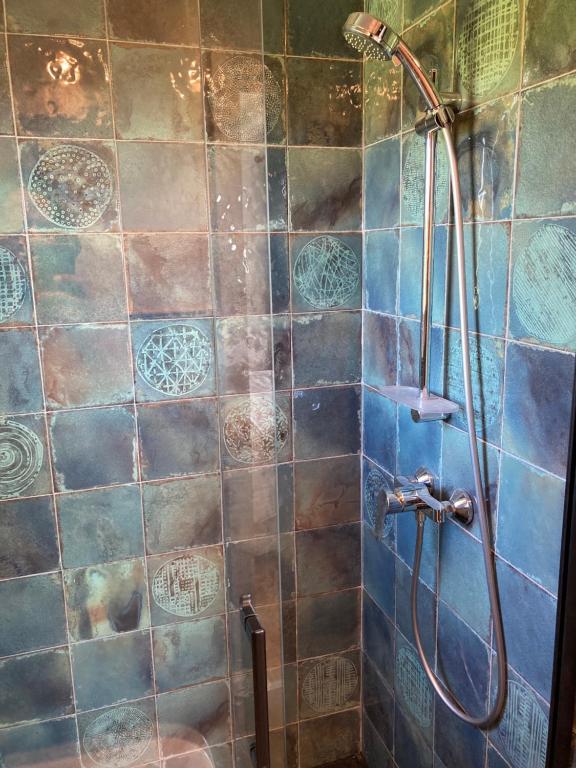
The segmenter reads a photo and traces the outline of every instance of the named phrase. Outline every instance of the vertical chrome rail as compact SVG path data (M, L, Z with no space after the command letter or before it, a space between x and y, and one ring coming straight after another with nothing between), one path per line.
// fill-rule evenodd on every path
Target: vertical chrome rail
M434 244L434 219L435 197L437 131L429 131L425 138L425 166L423 244L421 311L420 357L419 366L419 387L424 398L429 396L429 382L430 338L432 319L432 295Z
M270 754L267 669L266 646L266 633L252 605L250 594L241 595L241 618L245 632L251 643L253 676L254 715L255 719L255 743L251 749L251 756L255 768L270 768Z

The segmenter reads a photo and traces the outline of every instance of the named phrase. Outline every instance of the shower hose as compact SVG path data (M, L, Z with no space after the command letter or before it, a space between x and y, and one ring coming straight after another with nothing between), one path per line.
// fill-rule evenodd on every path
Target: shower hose
M487 729L497 724L506 703L507 681L507 665L505 643L494 558L491 549L488 511L483 489L476 433L471 373L471 362L468 329L465 252L460 181L456 154L451 127L443 127L443 131L449 163L455 225L457 255L463 378L470 453L473 471L476 500L481 532L484 565L488 589L490 609L493 621L498 673L498 690L491 709L483 716L474 716L468 713L456 697L438 677L427 660L420 635L417 612L418 583L421 565L425 518L423 514L417 515L417 531L411 593L412 622L416 645L422 665L436 693L453 714L462 720L481 729Z

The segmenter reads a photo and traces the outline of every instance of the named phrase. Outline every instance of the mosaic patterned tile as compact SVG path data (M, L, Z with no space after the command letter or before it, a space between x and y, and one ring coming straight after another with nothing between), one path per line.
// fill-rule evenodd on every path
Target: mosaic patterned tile
M576 69L576 31L573 24L566 23L570 18L571 9L569 0L554 0L545 3L540 0L526 0L526 11L523 69L523 85L529 85L556 75Z
M199 748L205 748L213 744L220 744L230 740L231 728L229 712L230 691L226 681L219 681L163 695L158 698L158 716L159 732L162 751L165 757Z
M299 726L300 738L300 765L304 768L311 768L341 759L358 753L360 749L359 738L359 714L357 710L350 711L333 714L320 719L303 721Z
M396 648L394 662L394 670L395 688L398 704L396 722L396 746L399 752L405 754L408 743L419 740L426 754L425 744L432 744L432 732L434 697L432 688L427 679L416 650L401 637L397 631L396 636Z
M72 641L78 641L110 636L148 627L150 623L144 561L140 558L113 563L96 565L64 572L64 581L69 631Z
M360 445L360 392L358 387L343 387L339 388L321 388L313 390L299 390L294 392L295 456L299 459L310 459L358 452Z
M226 541L236 541L274 535L277 530L276 500L277 496L277 473L275 467L261 467L259 468L230 471L223 473L222 488L224 531Z
M366 591L384 613L393 621L395 613L395 557L391 550L380 541L373 531L364 526L364 530L362 546L363 558L363 586Z
M304 659L344 651L358 646L360 639L360 590L352 589L329 594L303 598L297 601L298 643L298 659Z
M216 615L224 612L224 573L222 547L210 547L152 557L147 559L148 577L151 599L151 614L153 626L161 625Z
M400 139L394 138L369 147L365 152L364 191L365 219L365 225L367 229L398 227L400 214Z
M362 175L361 153L354 149L309 148L290 148L289 153L289 163L291 179L290 196L290 216L292 229L299 231L340 231L360 229L361 225Z
M6 369L10 371L10 377L4 376L0 378L0 415L39 411L43 410L43 401L37 348L35 334L30 330L0 330L0 357Z
M146 539L147 553L152 554L180 550L195 546L201 546L219 543L222 539L220 515L220 483L217 475L207 475L188 479L157 483L147 483L142 488L144 517L146 529Z
M399 255L399 232L395 231L381 231L367 232L365 238L364 273L364 302L366 308L375 311L396 314Z
M234 232L238 230L265 231L267 227L266 182L266 168L264 152L262 148L250 147L210 146L208 150L208 162L211 193L210 212L212 230L216 232Z
M294 377L294 386L299 387L321 386L331 384L349 384L359 382L361 375L361 352L362 320L360 312L331 312L323 314L300 315L293 318L292 324Z
M143 539L140 492L137 486L124 486L80 493L66 494L57 496L57 505L62 551L62 560L64 568L78 568L126 558L141 556L143 552Z
M205 682L225 677L227 672L226 633L224 618L220 616L197 621L181 623L155 629L153 633L153 642L157 692L162 692L188 685Z
M361 579L360 567L361 559L361 531L358 522L344 525L332 526L326 528L306 531L299 531L296 535L298 593L300 597L314 594L359 586Z
M0 722L2 726L15 725L36 720L46 720L53 717L60 717L74 712L73 694L68 651L61 649L14 657L0 662Z
M216 314L220 316L262 314L270 313L270 281L268 239L266 235L254 234L231 234L211 236L213 271L214 275Z
M63 719L22 726L15 728L5 728L0 734L0 749L7 766L16 766L30 764L40 755L50 754L58 763L61 768L80 768L79 749L75 718L69 717Z
M236 5L230 0L200 0L200 17L202 33L202 46L208 48L223 48L241 50L260 50L262 44L260 23L254 21L260 17L260 3L256 0L249 0L247 4L243 9L242 14L238 14Z
M504 449L561 477L565 476L569 435L571 391L574 373L574 357L557 352L541 350L510 343L507 353L503 440ZM542 371L546 371L546 376L542 377Z
M72 646L71 653L77 707L78 711L85 711L147 696L153 693L152 670L152 658L150 644L150 636L148 632L134 632L123 636L80 643Z
M509 328L510 335L520 340L531 341L570 350L576 349L576 322L573 311L574 299L574 277L576 273L576 220L571 219L553 221L517 222L513 226L512 277Z
M376 388L396 384L397 370L397 324L395 318L367 311L364 315L364 332L363 379L366 384Z
M22 496L30 496L51 493L52 487L47 456L45 425L44 419L41 415L0 418L0 451L3 457L0 467L0 499L7 499Z
M0 188L0 233L17 233L22 231L24 226L21 198L19 190L17 149L15 139L5 138L0 138L0 178L2 182Z
M21 163L26 192L26 207L29 228L33 231L56 231L69 230L112 231L118 229L118 205L115 178L115 162L112 145L106 142L89 142L77 143L28 140L20 144Z
M426 72L437 70L437 87L442 91L448 91L452 89L453 73L453 29L454 5L450 3L443 6L407 31L402 37L417 56ZM412 128L417 118L418 113L424 105L416 86L409 77L405 77L403 83L402 129Z
M361 63L292 58L288 60L287 72L289 87L289 128L288 135L289 143L296 145L357 146L361 143L362 133L362 68Z
M204 149L199 145L160 143L133 143L119 143L119 166L124 228L130 231L205 231L207 227L207 210L206 206Z
M136 397L138 401L170 400L215 394L215 374L212 320L184 320L176 322L140 322L131 324L133 360L136 377Z
M312 237L301 235L292 236L290 244L292 268L292 297L293 311L300 312L341 308L359 308L361 304L361 239L359 235L351 234L326 235Z
M141 470L143 479L151 480L216 471L219 467L217 429L217 415L216 404L213 399L203 398L195 400L138 407L138 427L140 443Z
M216 336L219 394L233 394L255 392L270 392L273 388L272 325L270 316L222 318L216 322Z
M109 32L111 37L124 40L191 45L199 45L199 29L198 6L193 0L173 0L167 8L163 0L106 0L107 4Z
M30 237L30 245L34 276L34 289L38 322L43 325L50 324L119 321L126 319L126 302L121 243L119 236L71 234L67 235L34 235Z
M378 61L366 60L364 64L364 107L363 111L364 123L364 139L366 144L370 144L398 133L400 129L401 94L402 80L402 68Z
M299 713L301 718L316 717L356 706L359 702L360 684L360 670L359 651L349 653L329 656L322 659L303 662L299 665L300 688L299 693Z
M463 198L463 217L468 220L486 220L509 219L512 214L512 195L514 179L514 166L518 105L518 96L509 96L484 106L464 113L456 122L456 141Z
M105 44L100 41L38 37L10 36L9 50L15 112L19 135L27 136L47 136L73 138L109 138L113 133L110 97L108 56Z
M5 613L2 624L2 635L0 639L0 656L6 656L63 644L67 642L62 582L59 574L33 576L23 579L10 579L0 583L0 597Z
M79 325L44 329L40 333L40 346L42 357L46 403L48 408L55 409L125 403L133 399L133 388L132 373L129 360L129 335L127 325Z
M228 586L228 605L234 609L239 609L241 596L248 593L252 593L252 601L255 606L278 603L280 598L280 584L278 560L278 536L270 536L241 542L231 542L226 545L226 562Z
M0 503L0 579L4 579L56 570L59 566L59 553L52 501L48 496L39 498Z
M523 0L499 0L495 3L484 0L467 0L458 4L456 18L456 89L475 103L513 91L518 87L520 77L521 43L521 29L524 6ZM487 46L487 39L491 43Z
M158 757L156 718L153 699L144 699L128 704L87 713L78 716L78 726L83 764L90 764L89 761L99 764L108 764L113 761L127 765L134 764L138 761L148 762Z
M0 327L23 326L32 324L33 314L30 279L24 238L12 237L0 239Z
M341 27L347 16L358 9L358 4L351 0L336 0L331 3L329 14L322 5L311 6L308 0L289 0L287 8L287 53L298 56L331 57L360 58L358 54L346 44L341 31Z
M332 459L324 459L296 463L294 472L296 516L296 526L297 530L313 529L336 524L358 521L360 516L360 462L357 456L346 456Z
M51 449L55 484L58 491L78 490L106 485L134 482L137 478L136 461L136 446L135 423L133 409L129 408L116 407L101 409L90 409L56 413L50 417ZM82 446L82 450L78 451L76 446Z
M422 191L424 187L425 153L425 143L422 137L413 132L404 136L402 142L402 170L401 207L401 220L403 224L409 224L422 225L424 213L424 197ZM444 143L440 142L437 149L437 173L435 189L435 223L445 223L448 219L449 171Z
M130 295L130 314L141 319L186 316L208 316L212 314L211 279L207 236L190 234L151 234L147 235L129 235L125 239ZM189 273L194 275L194 280L183 280L182 276Z
M91 37L103 37L105 32L103 6L101 0L88 4L80 0L14 0L7 0L6 8L7 14L7 27L10 32L49 34L62 34Z
M116 44L111 47L112 78L114 98L115 122L118 139L145 139L203 141L203 114L202 110L200 53L198 49L178 48L157 48Z

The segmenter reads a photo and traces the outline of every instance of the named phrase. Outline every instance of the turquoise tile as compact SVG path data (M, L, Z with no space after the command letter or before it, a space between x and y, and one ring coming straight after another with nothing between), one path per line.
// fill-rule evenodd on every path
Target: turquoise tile
M24 238L20 237L5 237L0 240L0 326L5 327L33 325L32 291Z
M392 138L374 145L366 150L365 155L364 188L365 226L369 229L389 228L398 226L400 219L400 142L398 138Z
M439 765L439 759L435 757L438 767L465 764L471 768L483 768L485 762L486 742L486 737L479 729L459 719L438 701L435 725L435 744L436 754L441 756L443 763Z
M366 656L375 669L389 687L393 689L394 681L394 654L395 634L394 625L372 599L366 591L363 592L364 608L362 620L363 634L363 649Z
M134 142L119 144L119 168L124 229L131 231L207 231L207 215L204 148L199 145L176 143L152 143Z
M0 722L2 726L17 725L29 722L65 716L74 713L73 693L68 650L60 649L44 651L30 655L23 655L0 661Z
M356 149L316 148L289 148L289 165L291 178L290 195L290 210L291 228L295 231L343 231L361 229L362 179L362 160L360 151Z
M391 473L395 475L396 453L396 420L397 409L395 404L390 400L365 388L364 393L363 410L364 452L367 457Z
M37 346L34 332L30 330L1 330L0 335L0 359L10 372L10 376L3 376L0 380L0 415L10 414L35 412L43 410L43 402Z
M50 720L38 723L12 728L3 729L0 735L0 750L8 768L20 766L32 756L32 760L38 755L50 754L59 764L68 768L80 768L79 749L75 717L69 717L59 720Z
M6 446L7 451L6 455L10 457L0 473L0 499L14 498L20 496L32 496L50 493L52 489L46 443L45 421L42 415L30 415L0 420L0 445Z
M364 353L362 363L364 383L377 389L387 386L396 384L397 374L397 327L396 318L371 312L365 312L363 333L364 343Z
M64 494L57 497L57 505L61 542L63 567L74 568L143 555L143 539L140 492L136 485L97 490L81 493Z
M423 138L415 133L409 133L402 138L402 178L401 201L401 220L403 224L409 224L422 225L424 214L424 202L425 142ZM443 142L439 142L437 147L436 162L435 206L435 220L437 224L448 221L449 171L446 153Z
M122 755L122 760L134 764L138 761L147 763L158 758L158 748L156 718L154 700L150 698L136 701L128 704L82 714L78 716L78 728L81 747L82 763L87 765L90 761L98 764L110 759L110 749L113 749L113 753Z
M203 141L203 120L200 53L199 49L146 47L115 44L111 46L111 59L116 131L119 139L148 139L194 141Z
M113 135L112 113L110 99L108 54L105 43L101 41L64 40L60 38L17 36L9 36L9 50L16 122L20 136L44 136L74 138L107 138Z
M127 319L125 280L120 236L111 235L93 235L72 234L68 235L36 235L29 237L34 277L34 290L38 322L43 325L73 323L121 321Z
M387 515L383 502L383 493L391 488L391 478L374 463L363 457L362 500L362 518L369 530L379 541L383 541L393 550L395 546L396 521L394 515Z
M516 222L513 227L512 242L512 280L510 304L509 335L519 340L530 341L573 351L576 347L576 320L573 310L576 267L576 219L560 219L553 221Z
M526 7L523 70L523 85L529 85L572 70L576 69L576 29L573 23L569 23L571 19L572 8L569 0L527 0Z
M216 320L216 338L219 394L234 394L256 392L271 392L274 386L273 381L272 320L270 316L244 316Z
M437 577L439 541L439 530L429 521L424 530L423 549L420 580L431 590L436 591L437 587ZM416 537L417 532L415 515L409 514L399 514L396 520L396 546L397 554L408 567L412 568L414 560ZM437 443L432 448L432 453L438 451Z
M375 311L396 315L399 254L399 231L377 231L367 232L365 238L364 273L364 299L366 308Z
M153 693L152 668L152 660L149 632L134 632L123 636L85 642L72 646L71 653L77 708L80 712L147 696Z
M437 478L440 473L442 433L441 426L438 422L415 422L409 408L400 406L398 416L398 439L397 472L403 476L412 476L420 466L424 466Z
M130 363L129 330L127 325L82 325L46 328L41 331L39 337L44 376L44 388L47 407L54 410L68 408L126 403L133 399L133 381Z
M33 231L60 231L65 230L116 231L118 227L118 203L115 179L116 175L114 151L111 143L101 141L77 143L29 140L21 143L20 148L23 179L26 186L26 208L29 228Z
M156 685L159 693L194 684L207 682L225 677L227 672L226 633L224 618L220 616L197 621L181 623L153 629L153 643Z
M348 15L358 10L358 0L332 0L329 11L321 4L311 6L308 0L288 0L287 9L287 53L298 56L332 57L359 58L358 54L346 44L341 30L342 26Z
M420 320L421 314L422 272L423 250L424 246L423 231L421 227L401 229L400 237L399 300L399 315ZM444 324L445 318L447 263L447 253L449 234L445 226L435 227L434 238L432 296L432 322L439 324Z
M116 635L139 629L146 629L150 623L144 561L140 558L64 571L64 578L68 624L71 641L87 640Z
M421 637L426 656L431 663L435 663L436 649L437 601L436 594L420 580L418 587L418 615ZM400 558L396 558L395 564L396 596L396 622L399 630L407 638L410 643L415 643L411 612L411 602L412 574L411 570Z
M425 675L415 649L402 638L397 631L396 636L395 667L395 688L397 705L395 711L395 754L403 765L410 762L419 768L431 767L432 757L434 702L431 687ZM417 684L412 684L415 679Z
M498 0L494 3L484 3L479 0L465 0L457 5L456 28L456 88L475 103L513 91L518 87L520 78L521 44L521 35L524 0ZM490 39L490 47L485 43Z
M346 456L335 458L298 462L294 469L294 484L296 527L298 530L313 529L336 524L358 521L360 517L360 464L358 456Z
M296 534L297 570L298 597L359 586L361 581L361 528L358 522L305 531L300 531Z
M62 645L67 642L66 621L61 576L57 574L30 576L26 578L9 579L0 583L0 598L4 611L2 635L0 639L0 656L7 656L53 646Z
M393 711L394 707L392 693L386 682L366 655L362 659L362 699L364 719L364 726L375 729L384 743L391 748L393 747ZM387 764L383 762L384 768Z
M183 320L176 323L136 322L131 324L133 361L136 374L136 399L141 402L187 398L215 394L215 374L212 320Z
M360 312L329 312L295 316L292 321L294 380L294 387L306 387L333 384L350 384L359 382L361 375L361 355L362 321Z
M106 0L108 21L110 36L117 39L196 46L199 44L199 28L198 5L192 0L172 0L168 7L163 0Z
M0 233L18 233L23 231L24 224L21 199L19 188L17 150L15 140L8 138L0 138L0 176L2 180L0 200Z
M393 768L394 765L392 755L385 742L381 737L382 730L373 726L369 715L368 717L363 719L363 723L362 734L363 738L362 747L363 754L370 765L377 765L383 768Z
M316 659L303 662L299 664L298 673L300 682L299 689L299 711L301 719L307 719L358 706L360 697L360 660L358 650L326 657L320 660ZM343 683L336 696L327 696L327 691L330 686L330 680L341 676Z
M364 103L363 107L364 127L364 138L365 144L370 144L398 133L400 129L400 123L402 92L402 68L387 62L375 61L367 59L364 64Z
M377 605L392 622L395 615L395 557L390 548L386 546L368 526L364 524L364 529L362 545L363 569L363 587Z
M142 490L147 552L151 554L187 549L193 546L201 546L219 543L222 539L222 530L220 506L220 483L217 475L206 475L188 479L144 484Z
M263 148L251 147L213 146L208 147L208 161L210 188L210 213L212 232L234 232L239 230L256 231L265 231L267 227L266 174L265 156Z
M104 10L102 0L96 0L88 4L81 0L24 0L8 0L6 5L7 17L7 27L10 32L47 34L70 35L85 37L103 37L105 33L104 16Z
M0 578L4 579L57 570L59 566L59 554L57 536L52 502L49 497L39 497L35 499L29 499L0 503Z

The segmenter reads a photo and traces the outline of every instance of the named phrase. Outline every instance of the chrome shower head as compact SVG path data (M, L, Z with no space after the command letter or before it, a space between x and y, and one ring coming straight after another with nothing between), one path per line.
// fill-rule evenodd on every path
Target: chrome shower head
M401 38L394 31L383 22L371 15L360 12L350 14L343 28L343 34L349 45L370 59L390 60L396 51Z

